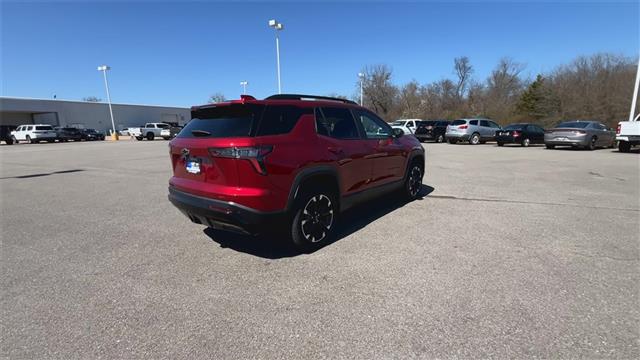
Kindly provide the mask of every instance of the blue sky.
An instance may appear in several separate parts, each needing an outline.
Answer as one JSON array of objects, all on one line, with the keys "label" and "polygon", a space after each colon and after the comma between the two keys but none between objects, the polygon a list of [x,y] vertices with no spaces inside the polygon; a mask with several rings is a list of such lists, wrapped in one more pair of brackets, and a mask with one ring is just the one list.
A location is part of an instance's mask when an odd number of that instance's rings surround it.
[{"label": "blue sky", "polygon": [[205,102],[209,95],[220,91],[230,98],[237,98],[241,92],[240,80],[249,80],[249,93],[257,97],[264,97],[277,92],[274,33],[267,25],[268,18],[276,18],[285,25],[281,38],[283,92],[321,94],[337,93],[351,96],[356,91],[357,73],[363,66],[381,63],[389,64],[394,72],[394,82],[400,84],[414,79],[422,83],[452,76],[453,57],[468,56],[476,69],[475,78],[484,79],[502,56],[507,56],[526,64],[526,75],[548,71],[580,55],[609,52],[636,57],[639,51],[640,13],[638,2],[613,3],[607,2],[570,2],[517,3],[503,2],[410,3],[372,2],[277,3],[263,2],[244,3],[190,2],[18,2],[1,0],[1,95],[44,98],[77,99],[87,96],[105,98],[103,82],[95,67],[104,63],[112,67],[109,77],[113,102],[188,106]]}]

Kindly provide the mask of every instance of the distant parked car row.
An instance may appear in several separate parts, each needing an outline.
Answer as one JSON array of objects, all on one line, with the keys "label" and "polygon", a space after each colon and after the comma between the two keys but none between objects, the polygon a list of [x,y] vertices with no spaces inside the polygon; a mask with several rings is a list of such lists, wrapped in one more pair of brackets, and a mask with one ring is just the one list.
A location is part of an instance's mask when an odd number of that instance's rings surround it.
[{"label": "distant parked car row", "polygon": [[9,145],[18,143],[22,141],[30,143],[36,143],[45,141],[52,143],[56,141],[62,142],[71,141],[79,141],[104,140],[106,135],[94,129],[81,129],[69,127],[54,127],[48,124],[27,124],[29,125],[11,126],[1,126],[1,139]]},{"label": "distant parked car row", "polygon": [[[552,129],[544,129],[538,125],[529,123],[517,123],[502,127],[492,119],[476,118],[468,118],[451,121],[439,120],[402,119],[391,123],[392,127],[406,134],[412,134],[422,142],[428,140],[440,143],[446,141],[452,144],[467,142],[472,145],[483,144],[490,141],[495,142],[501,147],[507,144],[516,144],[525,147],[535,144],[543,144],[550,149],[562,146],[569,146],[575,148],[583,148],[592,150],[601,147],[614,147],[616,142],[616,132],[597,121],[590,121],[578,120],[562,122]],[[621,151],[628,151],[629,144],[634,144],[639,141],[623,137],[620,144]]]},{"label": "distant parked car row", "polygon": [[171,126],[170,124],[162,123],[147,123],[142,127],[133,127],[127,128],[121,131],[121,135],[125,135],[124,133],[126,130],[126,135],[132,136],[139,140],[147,139],[148,140],[153,140],[159,136],[165,140],[169,140],[175,137],[179,133],[182,128],[181,126]]}]

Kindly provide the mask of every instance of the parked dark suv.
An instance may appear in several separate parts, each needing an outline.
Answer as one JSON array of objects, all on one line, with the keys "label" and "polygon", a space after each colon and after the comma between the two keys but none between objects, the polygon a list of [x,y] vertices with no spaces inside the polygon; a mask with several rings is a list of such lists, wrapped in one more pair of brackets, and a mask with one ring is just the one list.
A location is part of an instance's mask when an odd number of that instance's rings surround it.
[{"label": "parked dark suv", "polygon": [[241,100],[191,107],[192,119],[169,145],[173,174],[169,182],[169,200],[193,222],[220,229],[246,233],[256,233],[284,223],[295,245],[302,249],[309,250],[329,241],[334,233],[339,213],[359,202],[389,191],[399,191],[410,200],[416,198],[421,187],[425,164],[425,152],[417,138],[394,132],[388,124],[372,112],[349,100],[305,95],[274,95],[261,101],[243,94]]},{"label": "parked dark suv", "polygon": [[447,127],[452,122],[444,120],[429,120],[425,121],[421,121],[418,125],[416,130],[414,134],[420,141],[432,140],[438,143],[441,143],[445,141],[445,135]]},{"label": "parked dark suv", "polygon": [[58,140],[62,142],[71,141],[79,141],[84,140],[84,136],[81,130],[77,128],[67,127],[58,127],[55,128],[57,135]]},{"label": "parked dark suv", "polygon": [[14,143],[11,135],[11,131],[16,130],[17,126],[13,125],[0,125],[0,141],[6,141],[4,142],[8,145],[12,145]]}]

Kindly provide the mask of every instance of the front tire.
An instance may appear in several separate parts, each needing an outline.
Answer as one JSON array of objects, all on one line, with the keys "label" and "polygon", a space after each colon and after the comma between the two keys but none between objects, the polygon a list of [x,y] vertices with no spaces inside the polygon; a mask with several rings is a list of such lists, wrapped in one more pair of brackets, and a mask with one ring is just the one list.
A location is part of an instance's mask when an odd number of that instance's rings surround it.
[{"label": "front tire", "polygon": [[11,140],[13,144],[18,144],[19,142],[15,136],[13,136],[12,135]]},{"label": "front tire", "polygon": [[530,143],[530,139],[526,138],[522,140],[521,145],[523,147],[529,147]]},{"label": "front tire", "polygon": [[546,144],[545,145],[546,149],[554,149],[555,147],[554,145]]},{"label": "front tire", "polygon": [[143,137],[142,136],[138,136],[137,138],[136,136],[136,140],[141,141],[143,140]]},{"label": "front tire", "polygon": [[456,144],[457,142],[457,140],[455,139],[448,139],[448,143],[451,144]]},{"label": "front tire", "polygon": [[442,135],[438,135],[438,137],[436,139],[436,143],[440,143],[444,142],[444,136]]},{"label": "front tire", "polygon": [[420,190],[422,186],[423,172],[423,167],[415,160],[410,166],[407,173],[405,177],[405,183],[403,188],[404,196],[408,201],[414,200],[419,196]]},{"label": "front tire", "polygon": [[36,141],[32,139],[31,138],[28,134],[26,137],[26,141],[32,144],[34,144]]},{"label": "front tire", "polygon": [[498,141],[497,146],[501,147],[505,145],[503,144],[505,143],[499,142]]},{"label": "front tire", "polygon": [[335,232],[337,212],[338,212],[336,196],[332,191],[319,189],[319,190],[304,192],[297,203],[291,229],[291,236],[294,246],[300,250],[305,251],[312,251],[331,241]]},{"label": "front tire", "polygon": [[155,133],[149,132],[148,134],[147,132],[146,139],[150,141],[154,140],[155,135],[153,134]]}]

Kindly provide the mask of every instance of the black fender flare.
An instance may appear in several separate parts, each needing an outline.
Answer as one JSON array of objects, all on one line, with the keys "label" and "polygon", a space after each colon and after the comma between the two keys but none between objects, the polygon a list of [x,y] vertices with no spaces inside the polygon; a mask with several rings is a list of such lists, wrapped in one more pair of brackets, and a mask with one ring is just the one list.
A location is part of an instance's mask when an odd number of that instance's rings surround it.
[{"label": "black fender flare", "polygon": [[340,178],[338,172],[334,167],[327,165],[319,165],[306,168],[300,171],[295,177],[289,192],[286,208],[287,213],[291,211],[299,193],[299,190],[304,181],[318,175],[329,176],[335,179],[338,190],[337,198],[339,203],[341,198],[340,189]]}]

